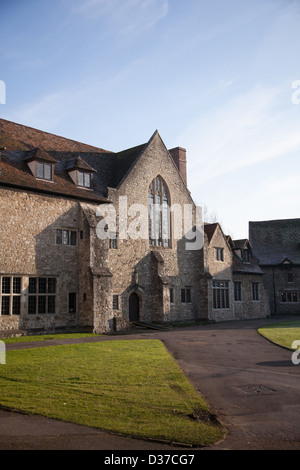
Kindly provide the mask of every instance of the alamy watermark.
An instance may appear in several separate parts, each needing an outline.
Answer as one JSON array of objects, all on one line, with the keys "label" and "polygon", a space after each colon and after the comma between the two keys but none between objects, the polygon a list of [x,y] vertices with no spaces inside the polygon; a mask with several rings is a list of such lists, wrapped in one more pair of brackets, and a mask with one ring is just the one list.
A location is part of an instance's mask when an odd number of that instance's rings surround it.
[{"label": "alamy watermark", "polygon": [[96,230],[97,237],[102,240],[107,239],[114,239],[127,240],[128,238],[132,240],[153,240],[154,245],[167,246],[162,244],[172,238],[175,241],[184,240],[186,250],[200,250],[203,246],[204,236],[202,214],[202,207],[189,204],[180,205],[176,204],[170,206],[162,204],[154,204],[150,207],[136,203],[128,207],[128,203],[127,196],[120,196],[117,209],[114,204],[105,204],[101,205],[97,208],[96,215],[100,220],[97,225]]},{"label": "alamy watermark", "polygon": [[297,340],[293,342],[291,347],[292,349],[296,349],[296,351],[294,351],[291,358],[294,365],[299,365],[300,363],[300,340]]},{"label": "alamy watermark", "polygon": [[297,80],[292,83],[292,88],[297,90],[292,94],[292,103],[297,105],[300,104],[300,80]]},{"label": "alamy watermark", "polygon": [[2,364],[6,364],[6,346],[4,342],[2,341],[0,341],[0,365]]},{"label": "alamy watermark", "polygon": [[6,85],[4,81],[0,80],[0,104],[6,104]]}]

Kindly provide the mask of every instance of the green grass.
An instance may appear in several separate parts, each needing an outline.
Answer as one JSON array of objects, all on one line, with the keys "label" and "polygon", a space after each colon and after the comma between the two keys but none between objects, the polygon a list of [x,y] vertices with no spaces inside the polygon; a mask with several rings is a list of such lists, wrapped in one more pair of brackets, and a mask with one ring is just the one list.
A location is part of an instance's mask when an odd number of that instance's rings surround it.
[{"label": "green grass", "polygon": [[40,335],[24,336],[8,338],[0,338],[3,341],[8,344],[9,343],[34,342],[37,341],[43,341],[61,339],[65,339],[80,338],[89,337],[102,336],[100,335],[96,335],[92,333],[91,334],[81,333],[72,333],[70,334],[62,334],[44,335]]},{"label": "green grass", "polygon": [[207,446],[222,438],[224,430],[212,417],[208,406],[179,368],[177,364],[161,342],[157,340],[126,340],[43,347],[16,351],[6,351],[6,365],[0,365],[0,405],[14,409],[89,426],[141,438],[153,438],[180,442],[197,446]]},{"label": "green grass", "polygon": [[290,321],[277,323],[267,326],[258,329],[258,333],[274,343],[286,348],[293,350],[298,348],[292,348],[293,341],[300,340],[300,320],[296,320],[294,321]]}]

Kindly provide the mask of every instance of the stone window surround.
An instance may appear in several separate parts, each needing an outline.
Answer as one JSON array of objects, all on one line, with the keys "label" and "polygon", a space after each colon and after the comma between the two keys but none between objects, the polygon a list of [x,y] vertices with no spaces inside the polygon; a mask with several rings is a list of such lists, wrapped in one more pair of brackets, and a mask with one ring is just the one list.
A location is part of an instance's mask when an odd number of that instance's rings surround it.
[{"label": "stone window surround", "polygon": [[229,280],[213,280],[212,282],[213,294],[213,309],[218,310],[227,310],[230,308],[229,293]]},{"label": "stone window surround", "polygon": [[[171,232],[172,234],[171,225],[170,202],[170,195],[168,187],[164,179],[158,174],[152,181],[149,186],[148,193],[148,202],[149,236],[149,243],[150,247],[167,248],[171,248]],[[158,205],[162,209],[158,212],[155,210]]]},{"label": "stone window surround", "polygon": [[[56,228],[55,231],[55,244],[58,246],[62,246],[77,247],[78,245],[78,230],[63,228]],[[64,237],[64,232],[68,232],[68,243],[64,243],[64,240],[66,240]],[[58,232],[61,232],[61,243],[58,243]],[[74,242],[74,235],[71,234],[75,234],[75,243],[72,243],[72,237]]]},{"label": "stone window surround", "polygon": [[191,287],[189,286],[187,287],[181,288],[180,295],[181,303],[189,304],[192,303],[191,296]]},{"label": "stone window surround", "polygon": [[78,299],[77,292],[76,292],[73,291],[68,293],[68,313],[71,314],[76,314],[78,310]]},{"label": "stone window surround", "polygon": [[258,302],[260,301],[259,294],[259,283],[257,282],[252,282],[252,301],[254,302]]},{"label": "stone window surround", "polygon": [[242,282],[240,281],[234,281],[234,301],[237,302],[242,302]]},{"label": "stone window surround", "polygon": [[[28,315],[43,315],[47,314],[52,315],[56,313],[56,307],[57,285],[57,278],[54,276],[28,276],[28,291],[27,295],[28,301],[27,311]],[[45,305],[45,312],[39,312],[39,298],[44,299]],[[40,280],[45,280],[45,290],[43,293],[43,289],[40,289]],[[49,312],[50,302],[50,297],[52,302],[54,301],[54,310]],[[35,287],[31,292],[32,286],[30,288],[30,281],[33,285],[32,280],[35,280]],[[49,288],[50,284],[49,280],[54,281],[55,279],[54,288],[53,290],[53,282],[52,284],[52,288]],[[35,298],[34,302],[30,306],[30,298]],[[30,313],[30,308],[34,308],[35,312],[31,311]]]},{"label": "stone window surround", "polygon": [[216,247],[214,248],[215,250],[215,259],[218,261],[224,262],[224,248],[220,247]]},{"label": "stone window surround", "polygon": [[300,299],[299,292],[293,291],[284,291],[280,292],[280,303],[287,304],[285,303],[292,304],[299,303]]},{"label": "stone window surround", "polygon": [[[21,276],[13,275],[0,275],[0,316],[6,317],[11,316],[19,316],[21,312],[21,300],[23,285],[23,281]],[[9,299],[8,308],[8,314],[2,314],[2,303],[4,298]],[[9,292],[3,292],[4,288],[3,279],[10,279],[9,284]],[[17,289],[14,283],[15,278],[19,280],[20,285]],[[14,306],[14,299],[18,299],[18,303]],[[14,313],[14,307],[18,309],[18,313]],[[4,303],[3,304],[3,308],[5,308]]]}]

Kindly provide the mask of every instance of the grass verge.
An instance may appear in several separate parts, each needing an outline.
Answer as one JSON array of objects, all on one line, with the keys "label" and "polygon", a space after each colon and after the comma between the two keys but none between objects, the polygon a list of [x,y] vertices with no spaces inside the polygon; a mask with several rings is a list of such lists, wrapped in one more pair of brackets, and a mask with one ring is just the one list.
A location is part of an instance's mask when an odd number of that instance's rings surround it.
[{"label": "grass verge", "polygon": [[160,439],[179,442],[196,446],[207,446],[221,439],[225,430],[214,420],[207,404],[192,386],[161,342],[157,340],[125,340],[46,347],[7,352],[6,365],[0,366],[0,384],[1,390],[0,405],[14,409],[89,426],[136,437]]},{"label": "grass verge", "polygon": [[300,340],[300,320],[296,320],[294,321],[290,321],[277,323],[263,327],[258,329],[258,333],[269,340],[276,344],[291,350],[298,349],[296,348],[292,348],[293,341]]},{"label": "grass verge", "polygon": [[102,336],[91,333],[71,333],[69,334],[57,334],[49,335],[51,334],[45,335],[32,335],[16,337],[6,338],[0,338],[5,343],[10,344],[8,343],[13,343],[34,342],[41,341],[65,339],[80,338],[89,337]]}]

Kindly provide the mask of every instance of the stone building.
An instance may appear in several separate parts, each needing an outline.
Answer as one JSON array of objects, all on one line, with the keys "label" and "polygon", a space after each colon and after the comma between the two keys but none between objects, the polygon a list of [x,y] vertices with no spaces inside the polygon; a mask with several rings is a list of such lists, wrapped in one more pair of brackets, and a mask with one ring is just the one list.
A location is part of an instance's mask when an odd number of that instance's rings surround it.
[{"label": "stone building", "polygon": [[[260,288],[262,272],[250,272],[231,241],[223,235],[220,226],[211,234],[201,229],[198,218],[198,212],[187,187],[186,152],[181,146],[168,151],[157,130],[147,143],[117,153],[94,147],[25,126],[0,119],[0,242],[0,333],[5,334],[19,332],[36,333],[46,331],[79,331],[110,332],[126,328],[129,322],[137,321],[166,323],[207,319],[218,320],[260,316],[265,313],[261,295],[255,308],[246,295],[246,286],[255,275]],[[226,293],[214,282],[227,281],[231,298],[234,293],[235,277],[243,286],[243,297],[239,306],[232,301],[229,306],[218,303]],[[215,261],[212,246],[223,251],[224,260]],[[242,309],[248,301],[249,307]]]},{"label": "stone building", "polygon": [[267,293],[264,287],[263,280],[263,272],[256,261],[253,257],[252,250],[249,240],[232,240],[230,236],[226,236],[218,223],[204,225],[204,230],[207,237],[204,250],[205,270],[208,287],[208,318],[215,321],[256,318],[266,317],[270,315]]},{"label": "stone building", "polygon": [[300,219],[284,219],[282,220],[277,220],[254,222],[249,222],[249,236],[253,249],[254,256],[256,257],[260,266],[264,273],[264,283],[269,295],[271,314],[300,314]]}]

